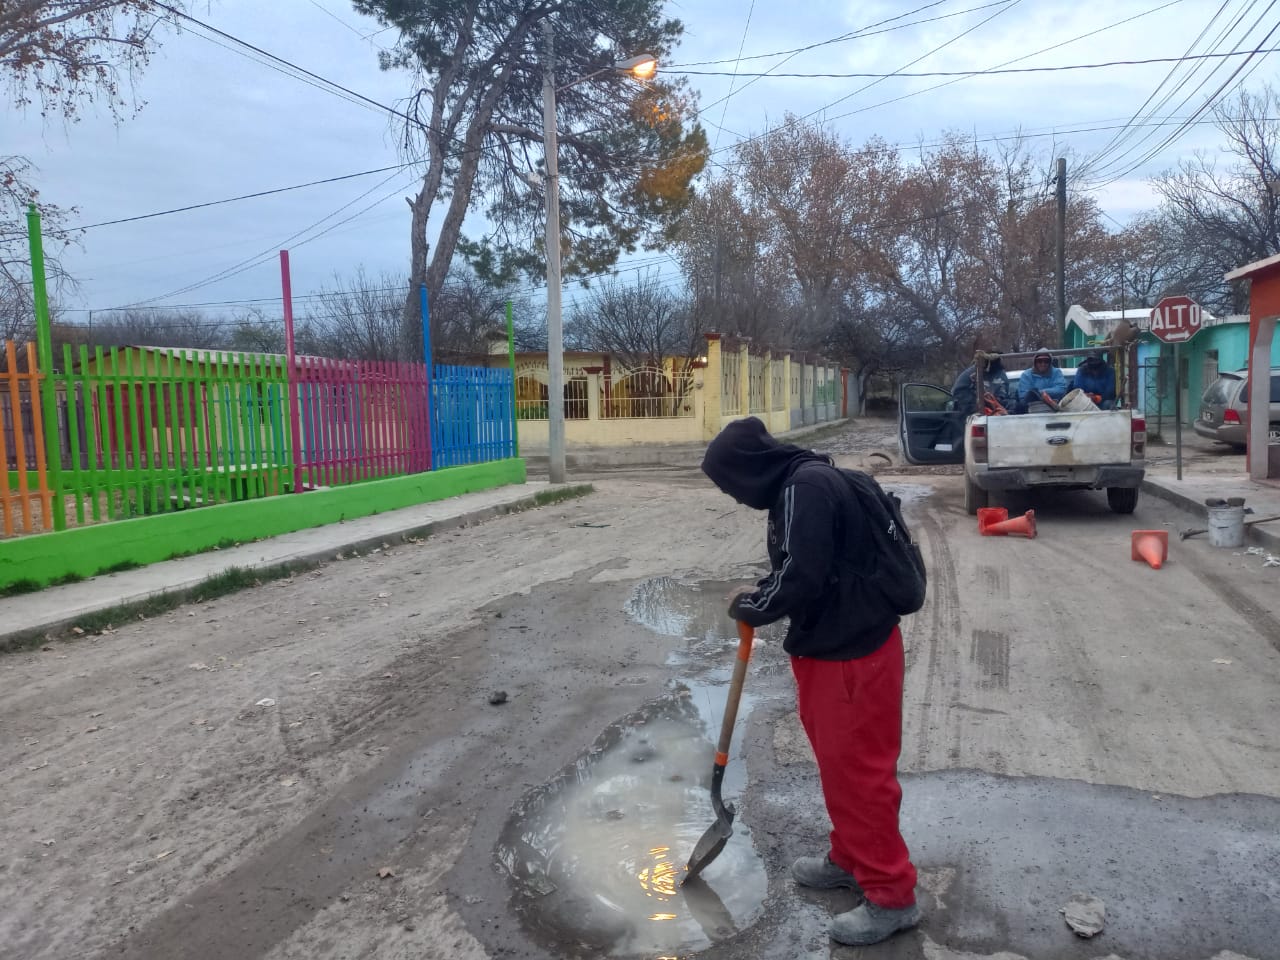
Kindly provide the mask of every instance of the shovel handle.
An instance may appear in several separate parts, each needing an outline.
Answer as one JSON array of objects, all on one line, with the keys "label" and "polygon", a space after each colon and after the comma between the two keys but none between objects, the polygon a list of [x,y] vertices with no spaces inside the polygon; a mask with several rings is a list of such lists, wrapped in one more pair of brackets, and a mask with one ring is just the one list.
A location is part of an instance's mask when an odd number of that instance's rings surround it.
[{"label": "shovel handle", "polygon": [[750,659],[754,638],[754,628],[741,621],[737,622],[739,641],[734,668],[728,692],[723,720],[715,758],[715,765],[722,768],[728,764],[728,754],[747,668]]}]

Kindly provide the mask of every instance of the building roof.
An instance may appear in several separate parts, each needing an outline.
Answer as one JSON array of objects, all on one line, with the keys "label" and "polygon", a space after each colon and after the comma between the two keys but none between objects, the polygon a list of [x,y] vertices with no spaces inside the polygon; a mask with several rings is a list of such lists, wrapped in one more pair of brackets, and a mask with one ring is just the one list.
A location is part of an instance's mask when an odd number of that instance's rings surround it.
[{"label": "building roof", "polygon": [[1270,257],[1245,265],[1225,274],[1223,279],[1228,281],[1250,277],[1257,273],[1270,272],[1272,268],[1280,268],[1280,253]]},{"label": "building roof", "polygon": [[[1140,330],[1146,331],[1149,324],[1152,307],[1148,306],[1118,310],[1089,311],[1078,305],[1072,305],[1067,314],[1067,322],[1073,322],[1090,337],[1098,337],[1109,333],[1122,318],[1127,320]],[[1202,326],[1208,327],[1232,324],[1247,324],[1250,320],[1248,314],[1233,314],[1219,317],[1204,311],[1202,315]]]},{"label": "building roof", "polygon": [[1122,318],[1130,320],[1136,326],[1142,326],[1142,322],[1149,318],[1150,311],[1149,307],[1104,311],[1090,311],[1075,303],[1068,310],[1066,318],[1067,322],[1073,322],[1089,337],[1098,337],[1109,333]]}]

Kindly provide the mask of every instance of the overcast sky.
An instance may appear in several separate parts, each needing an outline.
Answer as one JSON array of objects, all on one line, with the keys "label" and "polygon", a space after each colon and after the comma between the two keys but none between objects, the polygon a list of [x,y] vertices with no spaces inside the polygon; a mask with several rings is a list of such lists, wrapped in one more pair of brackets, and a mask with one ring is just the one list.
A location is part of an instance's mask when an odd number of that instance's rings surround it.
[{"label": "overcast sky", "polygon": [[[1081,189],[1092,189],[1114,228],[1155,203],[1146,179],[1197,149],[1218,150],[1222,141],[1209,123],[1191,126],[1168,146],[1169,120],[1188,117],[1238,68],[1250,89],[1277,80],[1277,54],[1169,63],[955,78],[749,77],[772,68],[775,74],[937,72],[1093,64],[1280,46],[1280,11],[1273,0],[938,0],[760,2],[749,0],[669,0],[668,11],[687,27],[671,71],[720,71],[723,75],[692,74],[716,162],[729,160],[733,143],[777,123],[787,111],[820,119],[855,144],[875,135],[908,148],[956,128],[980,140],[1023,132],[1048,156],[1053,144],[1081,161],[1103,149],[1129,120],[1152,112],[1165,126],[1133,127]],[[76,210],[75,223],[89,225],[399,164],[394,127],[384,110],[335,95],[260,62],[235,45],[189,29],[169,36],[136,87],[144,109],[120,125],[92,112],[76,125],[42,121],[37,111],[7,114],[3,150],[32,158],[43,200]],[[406,171],[381,173],[210,208],[92,229],[61,257],[80,285],[71,320],[84,321],[86,313],[135,303],[189,305],[256,301],[269,315],[280,315],[277,250],[290,248],[295,296],[304,296],[363,265],[368,275],[407,274],[409,214],[405,201],[417,178]],[[379,70],[377,52],[392,36],[339,0],[215,0],[192,9],[200,20],[380,103],[393,106],[410,91],[408,76]],[[631,266],[676,276],[675,263],[649,253]],[[869,34],[834,43],[822,43],[896,17]],[[773,54],[821,43],[789,58]]]}]

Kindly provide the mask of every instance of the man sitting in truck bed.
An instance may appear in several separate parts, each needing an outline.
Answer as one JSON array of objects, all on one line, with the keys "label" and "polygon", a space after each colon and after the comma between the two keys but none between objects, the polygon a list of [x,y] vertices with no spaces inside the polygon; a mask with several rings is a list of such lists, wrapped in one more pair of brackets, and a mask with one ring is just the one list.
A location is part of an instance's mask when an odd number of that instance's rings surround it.
[{"label": "man sitting in truck bed", "polygon": [[[975,412],[995,413],[1011,404],[1009,381],[999,354],[984,354],[980,351],[977,359],[957,376],[952,388],[952,394],[956,409],[966,416]],[[977,369],[979,361],[984,361],[984,369],[979,387]]]},{"label": "man sitting in truck bed", "polygon": [[1101,351],[1095,350],[1086,357],[1077,369],[1074,379],[1074,385],[1090,397],[1100,409],[1109,410],[1113,408],[1116,395],[1114,372],[1104,359]]},{"label": "man sitting in truck bed", "polygon": [[1059,368],[1053,365],[1052,356],[1045,348],[1039,348],[1033,358],[1033,365],[1031,369],[1023,371],[1019,379],[1018,390],[1019,403],[1017,412],[1042,412],[1055,409],[1068,390],[1064,374]]}]

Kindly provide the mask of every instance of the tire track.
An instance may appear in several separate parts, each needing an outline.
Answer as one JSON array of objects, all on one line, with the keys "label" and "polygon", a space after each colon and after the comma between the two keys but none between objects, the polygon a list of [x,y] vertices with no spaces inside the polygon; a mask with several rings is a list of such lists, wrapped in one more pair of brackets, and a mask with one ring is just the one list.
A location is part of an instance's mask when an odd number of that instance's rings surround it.
[{"label": "tire track", "polygon": [[[921,637],[916,627],[920,620],[913,621],[912,652],[922,643],[927,645],[922,695],[915,735],[912,770],[919,771],[929,768],[930,745],[937,741],[936,732],[947,728],[953,692],[958,681],[957,671],[949,670],[950,681],[944,675],[944,662],[955,659],[955,640],[960,636],[961,616],[954,560],[945,534],[944,525],[933,508],[928,507],[919,522],[932,561],[929,567],[930,588],[927,608],[930,627],[929,636]],[[952,751],[958,749],[960,731],[957,725],[952,735]]]}]

